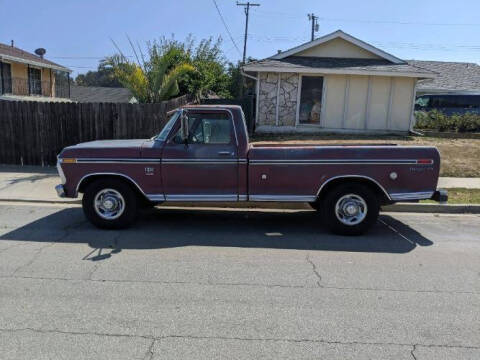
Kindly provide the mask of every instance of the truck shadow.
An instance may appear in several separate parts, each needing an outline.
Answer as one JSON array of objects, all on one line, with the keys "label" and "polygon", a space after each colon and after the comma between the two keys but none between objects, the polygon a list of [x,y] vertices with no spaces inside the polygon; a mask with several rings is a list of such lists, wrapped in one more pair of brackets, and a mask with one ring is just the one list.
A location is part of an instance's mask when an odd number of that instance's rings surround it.
[{"label": "truck shadow", "polygon": [[88,260],[101,260],[109,257],[101,249],[114,249],[113,254],[124,249],[155,249],[192,246],[205,246],[334,251],[363,252],[404,253],[410,252],[418,246],[429,246],[434,244],[414,229],[390,216],[381,215],[379,222],[366,235],[354,237],[337,236],[329,233],[322,225],[318,214],[313,211],[300,211],[292,213],[277,211],[243,211],[235,210],[221,211],[197,209],[155,209],[142,213],[140,220],[130,229],[111,231],[97,229],[85,220],[81,208],[68,208],[35,220],[1,236],[0,240],[43,242],[85,243],[102,254],[98,259],[94,255]]}]

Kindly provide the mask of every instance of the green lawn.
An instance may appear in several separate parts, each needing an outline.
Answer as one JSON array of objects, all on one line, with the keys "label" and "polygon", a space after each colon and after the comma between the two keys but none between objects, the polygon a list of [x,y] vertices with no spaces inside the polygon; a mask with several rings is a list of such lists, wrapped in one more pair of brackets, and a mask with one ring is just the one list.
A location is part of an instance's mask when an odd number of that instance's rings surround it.
[{"label": "green lawn", "polygon": [[[448,189],[449,200],[448,203],[451,204],[480,204],[480,189],[476,189],[454,188]],[[421,202],[430,203],[435,202],[431,200],[426,200]]]}]

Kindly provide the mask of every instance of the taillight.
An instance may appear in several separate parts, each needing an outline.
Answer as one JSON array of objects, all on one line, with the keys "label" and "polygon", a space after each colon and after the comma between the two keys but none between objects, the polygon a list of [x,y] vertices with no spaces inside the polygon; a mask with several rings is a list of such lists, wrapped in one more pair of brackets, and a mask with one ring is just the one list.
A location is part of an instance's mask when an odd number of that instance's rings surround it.
[{"label": "taillight", "polygon": [[417,164],[433,164],[433,159],[417,159]]}]

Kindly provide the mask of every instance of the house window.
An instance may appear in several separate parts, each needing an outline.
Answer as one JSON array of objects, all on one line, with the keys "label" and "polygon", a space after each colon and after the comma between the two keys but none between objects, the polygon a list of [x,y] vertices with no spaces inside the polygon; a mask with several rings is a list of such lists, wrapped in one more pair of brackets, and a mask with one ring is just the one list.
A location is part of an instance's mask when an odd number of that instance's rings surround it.
[{"label": "house window", "polygon": [[41,70],[35,68],[29,67],[28,75],[29,79],[29,85],[30,95],[41,95],[42,93],[41,78]]},{"label": "house window", "polygon": [[299,124],[313,124],[320,125],[320,117],[322,104],[323,86],[323,77],[315,76],[302,76],[301,87],[300,101]]},{"label": "house window", "polygon": [[11,64],[7,63],[0,62],[0,94],[8,93],[12,93],[12,87],[11,68]]}]

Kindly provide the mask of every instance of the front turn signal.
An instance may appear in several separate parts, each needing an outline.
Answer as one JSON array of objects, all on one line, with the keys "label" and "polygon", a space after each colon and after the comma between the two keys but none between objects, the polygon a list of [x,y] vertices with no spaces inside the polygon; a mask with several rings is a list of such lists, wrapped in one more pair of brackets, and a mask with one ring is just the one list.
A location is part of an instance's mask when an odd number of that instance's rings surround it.
[{"label": "front turn signal", "polygon": [[62,163],[75,163],[77,162],[76,158],[63,158],[62,161]]}]

